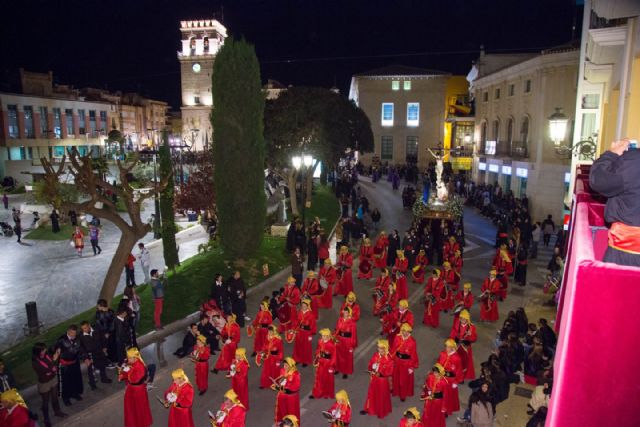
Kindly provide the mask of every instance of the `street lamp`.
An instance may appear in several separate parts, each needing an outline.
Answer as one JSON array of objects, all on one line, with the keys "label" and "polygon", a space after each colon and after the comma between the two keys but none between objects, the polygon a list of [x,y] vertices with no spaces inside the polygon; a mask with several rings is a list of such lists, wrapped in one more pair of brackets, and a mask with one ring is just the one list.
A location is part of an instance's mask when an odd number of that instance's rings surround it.
[{"label": "street lamp", "polygon": [[[306,207],[306,187],[307,175],[305,174],[312,173],[310,169],[313,164],[314,160],[312,155],[303,155],[301,156],[292,156],[292,163],[295,169],[299,171],[302,169],[303,173],[302,174],[302,217],[303,229],[306,229],[305,215]],[[292,190],[295,192],[295,188]]]},{"label": "street lamp", "polygon": [[465,144],[467,144],[471,142],[471,134],[467,133],[465,134],[463,139]]},{"label": "street lamp", "polygon": [[557,148],[565,138],[568,120],[567,116],[562,112],[562,108],[555,107],[556,111],[548,118],[549,122],[549,126],[550,138],[554,143]]},{"label": "street lamp", "polygon": [[556,108],[556,112],[548,118],[549,122],[549,127],[550,137],[554,144],[555,151],[558,156],[568,158],[574,155],[578,155],[585,159],[589,159],[593,160],[595,156],[597,145],[597,134],[595,133],[585,139],[575,142],[561,145],[561,142],[565,139],[568,122],[567,116],[562,113],[560,108]]}]

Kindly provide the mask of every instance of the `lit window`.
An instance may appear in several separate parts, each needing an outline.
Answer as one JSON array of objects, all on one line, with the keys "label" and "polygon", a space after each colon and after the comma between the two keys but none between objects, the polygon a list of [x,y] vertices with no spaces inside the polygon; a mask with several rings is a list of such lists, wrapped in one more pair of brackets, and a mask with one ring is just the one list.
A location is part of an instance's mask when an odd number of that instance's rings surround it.
[{"label": "lit window", "polygon": [[495,155],[496,153],[496,141],[486,141],[485,148],[485,154],[490,155]]},{"label": "lit window", "polygon": [[411,81],[404,81],[403,84],[403,89],[406,90],[411,90]]},{"label": "lit window", "polygon": [[384,160],[391,160],[393,157],[393,137],[391,136],[382,136],[381,139],[381,159]]},{"label": "lit window", "polygon": [[25,134],[26,138],[35,138],[34,128],[33,107],[31,106],[24,106],[23,110],[24,112]]},{"label": "lit window", "polygon": [[86,125],[85,110],[78,109],[78,118],[79,134],[81,135],[86,134]]},{"label": "lit window", "polygon": [[392,81],[392,90],[399,90],[400,86],[400,82],[398,81]]},{"label": "lit window", "polygon": [[525,81],[524,90],[525,93],[527,93],[531,92],[531,81],[530,79]]},{"label": "lit window", "polygon": [[59,108],[53,108],[53,121],[54,119],[53,128],[54,134],[56,139],[60,139],[62,136],[62,132],[61,109]]},{"label": "lit window", "polygon": [[48,108],[46,107],[39,107],[40,117],[40,133],[46,137],[50,136],[48,134],[49,130],[48,125]]},{"label": "lit window", "polygon": [[10,138],[19,138],[19,131],[18,112],[17,105],[7,105],[8,113],[8,130]]},{"label": "lit window", "polygon": [[382,126],[393,126],[394,116],[394,104],[392,103],[383,103],[382,106]]},{"label": "lit window", "polygon": [[419,103],[408,103],[407,106],[407,126],[415,127],[419,125]]}]

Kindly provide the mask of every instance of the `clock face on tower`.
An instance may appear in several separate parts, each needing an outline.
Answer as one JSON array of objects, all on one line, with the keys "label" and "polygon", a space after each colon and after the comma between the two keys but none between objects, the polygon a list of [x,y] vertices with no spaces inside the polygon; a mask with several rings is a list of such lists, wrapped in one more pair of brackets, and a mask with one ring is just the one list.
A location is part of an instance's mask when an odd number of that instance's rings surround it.
[{"label": "clock face on tower", "polygon": [[194,73],[199,73],[201,70],[201,65],[199,63],[195,63],[192,65],[192,69]]}]

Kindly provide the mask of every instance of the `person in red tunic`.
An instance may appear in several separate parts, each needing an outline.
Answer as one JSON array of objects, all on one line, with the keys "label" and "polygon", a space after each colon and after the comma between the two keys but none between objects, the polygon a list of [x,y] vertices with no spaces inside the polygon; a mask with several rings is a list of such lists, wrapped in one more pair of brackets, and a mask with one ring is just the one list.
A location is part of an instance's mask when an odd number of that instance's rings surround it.
[{"label": "person in red tunic", "polygon": [[431,276],[428,280],[424,290],[425,306],[425,310],[423,318],[423,323],[434,328],[439,327],[439,314],[441,309],[442,297],[444,290],[444,283],[440,276],[440,269],[434,269]]},{"label": "person in red tunic", "polygon": [[445,369],[440,363],[436,363],[433,367],[432,371],[426,377],[421,398],[425,402],[422,417],[426,426],[433,427],[446,427],[446,418],[447,412],[446,401],[448,386],[447,380],[445,377]]},{"label": "person in red tunic", "polygon": [[391,282],[391,278],[389,276],[389,272],[387,268],[383,268],[380,273],[380,274],[376,280],[376,283],[372,293],[373,303],[373,315],[378,316],[383,307],[382,304],[382,299],[384,294],[387,290]]},{"label": "person in red tunic", "polygon": [[353,258],[347,245],[341,246],[336,265],[337,271],[337,285],[335,291],[336,294],[342,295],[346,295],[353,290],[353,281],[352,272]]},{"label": "person in red tunic", "polygon": [[366,400],[364,405],[364,409],[360,411],[360,415],[374,415],[381,419],[385,417],[392,412],[390,385],[390,377],[393,375],[394,365],[393,359],[389,353],[389,345],[388,341],[384,339],[380,339],[377,344],[378,350],[372,357],[369,362],[367,371],[370,373],[370,381]]},{"label": "person in red tunic", "polygon": [[365,238],[360,248],[359,255],[358,279],[370,280],[372,276],[374,266],[374,262],[373,258],[374,254],[374,249],[371,245],[371,242],[369,238]]},{"label": "person in red tunic", "polygon": [[412,279],[413,283],[423,284],[425,276],[426,269],[429,263],[428,258],[424,249],[420,249],[415,261],[415,265],[412,270]]},{"label": "person in red tunic", "polygon": [[381,231],[378,236],[375,243],[374,248],[374,261],[375,267],[381,269],[386,268],[387,260],[387,255],[389,242],[385,231]]},{"label": "person in red tunic", "polygon": [[499,318],[498,305],[497,301],[501,288],[501,282],[496,277],[496,270],[492,269],[489,274],[489,277],[485,279],[481,288],[480,305],[480,320],[483,321],[496,322]]},{"label": "person in red tunic", "polygon": [[335,402],[327,412],[332,417],[330,427],[343,427],[348,426],[351,422],[352,411],[351,410],[351,406],[347,392],[344,390],[339,390],[335,395]]},{"label": "person in red tunic", "polygon": [[256,363],[258,367],[262,366],[259,389],[267,388],[271,386],[270,378],[274,378],[278,376],[280,369],[281,362],[283,358],[283,344],[282,339],[278,333],[276,325],[272,325],[269,329],[267,340],[263,349],[256,357]]},{"label": "person in red tunic", "polygon": [[457,272],[458,276],[462,275],[461,274],[462,269],[463,265],[463,259],[461,255],[461,251],[459,250],[455,250],[453,256],[449,258],[449,261],[453,270]]},{"label": "person in red tunic", "polygon": [[197,337],[196,344],[191,354],[191,359],[195,365],[195,373],[196,385],[199,391],[199,395],[205,394],[208,388],[208,379],[209,367],[210,349],[207,343],[207,338],[203,335],[198,335]]},{"label": "person in red tunic", "polygon": [[401,271],[397,271],[392,279],[394,283],[396,290],[399,299],[408,299],[408,287],[406,275],[400,272]]},{"label": "person in red tunic", "polygon": [[220,371],[228,371],[234,357],[236,349],[240,341],[241,334],[239,325],[235,322],[236,316],[234,313],[227,316],[227,322],[220,332],[221,340],[223,342],[223,346],[214,368],[212,372],[216,374]]},{"label": "person in red tunic", "polygon": [[345,380],[349,374],[353,374],[354,356],[354,349],[356,345],[355,337],[356,335],[356,326],[355,322],[352,318],[352,313],[351,308],[345,307],[342,311],[342,316],[338,319],[334,333],[334,335],[338,340],[336,348],[337,353],[336,364],[336,372],[342,373]]},{"label": "person in red tunic", "polygon": [[309,270],[301,288],[302,297],[310,299],[310,307],[313,314],[317,320],[319,315],[318,304],[318,300],[322,294],[323,290],[320,286],[319,280],[316,276],[315,271]]},{"label": "person in red tunic", "polygon": [[470,310],[473,304],[474,300],[473,295],[471,291],[472,285],[468,282],[463,285],[463,289],[459,291],[456,295],[454,299],[455,304],[454,307],[454,324],[457,319],[459,315],[459,312],[463,309]]},{"label": "person in red tunic", "polygon": [[501,284],[500,291],[498,294],[500,300],[504,300],[507,295],[509,277],[513,272],[513,268],[512,259],[507,248],[503,243],[500,247],[493,260],[493,267],[497,273],[496,277]]},{"label": "person in red tunic", "polygon": [[445,242],[443,249],[443,259],[448,259],[455,255],[455,251],[460,250],[460,247],[456,240],[455,236],[450,236],[447,242]]},{"label": "person in red tunic", "polygon": [[293,358],[298,363],[305,367],[312,363],[313,355],[312,345],[313,335],[317,332],[316,322],[316,318],[310,308],[311,301],[308,299],[303,299],[300,312],[298,314],[297,325],[295,331],[295,338],[293,354]]},{"label": "person in red tunic", "polygon": [[446,296],[442,299],[441,308],[443,310],[448,310],[453,309],[454,305],[454,294],[458,291],[459,285],[459,279],[456,275],[455,271],[451,268],[451,264],[446,260],[443,264],[443,270],[441,276],[445,284]]},{"label": "person in red tunic", "polygon": [[416,407],[411,407],[406,410],[403,417],[400,421],[398,427],[424,427],[424,425],[421,421],[421,417],[419,412]]},{"label": "person in red tunic", "polygon": [[397,305],[389,315],[383,317],[383,333],[387,335],[387,338],[390,343],[394,343],[395,338],[400,331],[403,324],[407,322],[413,329],[414,323],[414,315],[409,309],[409,305],[408,300],[404,299],[399,301]]},{"label": "person in red tunic", "polygon": [[124,427],[147,427],[153,424],[149,403],[146,385],[147,373],[146,367],[137,348],[133,347],[127,350],[127,364],[119,371],[118,380],[126,382],[126,387],[124,397]]},{"label": "person in red tunic", "polygon": [[319,274],[322,293],[318,300],[318,307],[331,309],[333,305],[332,295],[333,297],[333,288],[337,279],[336,274],[336,269],[332,265],[331,258],[326,258],[323,265],[320,269]]},{"label": "person in red tunic", "polygon": [[315,354],[314,360],[315,376],[313,389],[309,398],[329,398],[333,397],[334,391],[334,375],[336,364],[336,346],[334,340],[332,339],[331,332],[327,327],[319,331],[321,338],[319,339]]},{"label": "person in red tunic", "polygon": [[236,348],[235,357],[230,368],[229,373],[227,377],[231,378],[231,385],[232,389],[237,395],[245,410],[249,410],[248,376],[248,371],[250,366],[246,356],[246,348]]},{"label": "person in red tunic", "polygon": [[254,339],[252,358],[256,356],[257,352],[261,350],[264,346],[267,338],[269,328],[273,323],[273,318],[269,308],[269,301],[263,301],[260,306],[260,309],[252,323]]},{"label": "person in red tunic", "polygon": [[224,401],[215,415],[215,418],[210,420],[212,427],[245,427],[245,421],[247,409],[244,406],[239,397],[233,389],[229,389],[224,395]]},{"label": "person in red tunic", "polygon": [[0,426],[5,427],[29,427],[34,424],[29,416],[29,411],[23,398],[17,391],[16,389],[10,389],[0,393],[0,402],[2,406],[0,408]]},{"label": "person in red tunic", "polygon": [[297,369],[295,360],[287,356],[284,361],[284,366],[280,371],[280,373],[271,386],[271,389],[277,391],[275,414],[275,423],[281,422],[286,415],[295,415],[299,420],[300,414],[300,400],[299,396],[300,382],[300,374]]},{"label": "person in red tunic", "polygon": [[450,338],[455,340],[458,345],[457,351],[460,357],[463,370],[463,379],[475,379],[475,373],[473,361],[472,345],[477,339],[477,333],[475,325],[471,323],[469,310],[463,309],[460,313],[458,319],[454,319],[454,323],[450,334]]},{"label": "person in red tunic", "polygon": [[299,418],[294,415],[288,415],[283,418],[283,421],[276,427],[299,427]]},{"label": "person in red tunic", "polygon": [[177,369],[172,372],[173,383],[165,392],[165,406],[170,408],[169,414],[168,427],[195,427],[192,414],[192,407],[194,395],[194,390],[186,375],[182,369]]},{"label": "person in red tunic", "polygon": [[405,401],[406,397],[414,395],[414,372],[419,366],[419,361],[416,348],[416,340],[411,336],[412,326],[407,323],[403,323],[400,329],[400,334],[396,336],[391,349],[391,353],[394,362],[392,395],[400,397],[400,401]]},{"label": "person in red tunic", "polygon": [[407,274],[408,266],[408,260],[405,256],[405,254],[404,250],[400,249],[396,251],[397,255],[393,269],[393,274],[397,271],[401,271],[402,273],[406,275]]},{"label": "person in red tunic", "polygon": [[[356,325],[359,320],[361,315],[361,311],[360,306],[356,301],[357,299],[356,294],[352,291],[346,296],[345,300],[341,306],[340,312],[341,314],[345,307],[349,307],[351,310],[351,317]],[[356,331],[354,347],[358,345],[357,328]]]},{"label": "person in red tunic", "polygon": [[447,414],[450,415],[460,409],[458,386],[464,379],[463,367],[460,357],[457,352],[457,345],[455,341],[451,339],[447,339],[445,342],[445,349],[441,351],[437,362],[442,365],[445,370],[445,376],[447,380],[447,384],[445,396],[445,405]]},{"label": "person in red tunic", "polygon": [[280,324],[280,332],[286,332],[295,328],[295,321],[297,318],[297,307],[301,299],[301,294],[300,289],[296,286],[294,277],[290,276],[285,284],[283,293],[279,296],[279,302],[281,306],[280,310],[286,311],[286,317],[279,316]]}]

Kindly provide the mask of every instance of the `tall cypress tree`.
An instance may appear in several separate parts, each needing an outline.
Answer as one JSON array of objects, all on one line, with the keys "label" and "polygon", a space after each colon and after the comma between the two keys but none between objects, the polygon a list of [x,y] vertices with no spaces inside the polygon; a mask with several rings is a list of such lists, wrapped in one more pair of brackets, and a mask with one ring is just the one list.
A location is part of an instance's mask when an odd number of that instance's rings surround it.
[{"label": "tall cypress tree", "polygon": [[219,222],[219,232],[222,246],[229,255],[236,257],[242,257],[252,254],[260,246],[264,231],[266,211],[266,203],[264,191],[264,159],[265,151],[263,133],[264,96],[262,92],[259,65],[253,46],[243,40],[237,41],[229,37],[217,55],[212,75],[213,110],[211,116],[213,131],[214,182]]},{"label": "tall cypress tree", "polygon": [[160,214],[162,222],[162,232],[163,252],[166,266],[173,271],[179,263],[178,254],[175,237],[177,229],[175,222],[174,201],[174,179],[168,135],[167,131],[163,131],[162,138],[162,144],[159,148],[159,175],[161,180],[166,180],[167,184],[165,188],[160,194]]}]

